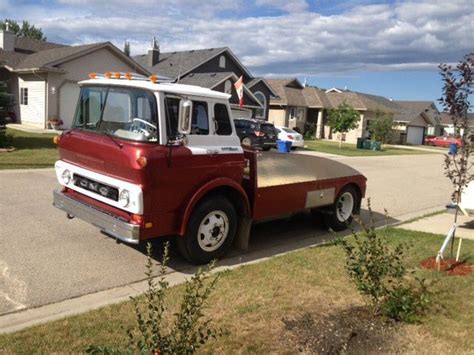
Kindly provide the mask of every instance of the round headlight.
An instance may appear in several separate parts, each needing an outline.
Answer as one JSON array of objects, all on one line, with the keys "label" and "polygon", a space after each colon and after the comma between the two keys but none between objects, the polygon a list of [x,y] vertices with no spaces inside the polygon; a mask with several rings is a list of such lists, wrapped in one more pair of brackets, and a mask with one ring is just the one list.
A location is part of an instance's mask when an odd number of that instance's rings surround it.
[{"label": "round headlight", "polygon": [[130,201],[130,196],[128,191],[126,190],[122,190],[119,195],[119,202],[123,207],[127,207]]},{"label": "round headlight", "polygon": [[66,185],[70,183],[71,179],[71,175],[70,171],[66,169],[66,171],[65,169],[61,175],[61,179],[62,178],[64,184],[66,184]]}]

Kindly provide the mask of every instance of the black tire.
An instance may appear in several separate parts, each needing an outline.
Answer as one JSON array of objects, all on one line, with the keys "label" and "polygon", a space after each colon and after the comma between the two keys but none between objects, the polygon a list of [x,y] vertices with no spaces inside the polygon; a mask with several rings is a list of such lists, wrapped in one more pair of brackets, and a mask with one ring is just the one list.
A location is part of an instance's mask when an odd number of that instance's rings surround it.
[{"label": "black tire", "polygon": [[[221,195],[206,199],[199,203],[192,213],[188,223],[187,231],[185,235],[181,237],[177,237],[177,244],[179,252],[190,262],[197,265],[208,263],[212,260],[221,258],[230,248],[233,242],[236,233],[237,225],[237,214],[234,207],[230,201]],[[219,239],[215,239],[206,246],[206,237],[203,233],[199,234],[200,227],[210,229],[210,227],[206,227],[206,219],[210,224],[212,219],[222,224],[224,227],[213,227],[212,238],[216,238],[222,233],[221,228],[225,228],[227,224],[227,235],[222,235]],[[217,240],[216,246],[210,245]],[[219,234],[214,237],[214,232]],[[224,219],[227,218],[227,223]],[[215,212],[213,216],[211,214]]]},{"label": "black tire", "polygon": [[[347,228],[351,223],[353,219],[353,215],[359,213],[360,207],[361,198],[359,193],[355,187],[351,186],[345,186],[340,192],[336,198],[335,203],[326,210],[323,216],[326,227],[331,229],[334,231],[341,231]],[[351,213],[343,213],[342,206],[343,203],[349,203],[347,198],[351,198],[353,203]]]}]

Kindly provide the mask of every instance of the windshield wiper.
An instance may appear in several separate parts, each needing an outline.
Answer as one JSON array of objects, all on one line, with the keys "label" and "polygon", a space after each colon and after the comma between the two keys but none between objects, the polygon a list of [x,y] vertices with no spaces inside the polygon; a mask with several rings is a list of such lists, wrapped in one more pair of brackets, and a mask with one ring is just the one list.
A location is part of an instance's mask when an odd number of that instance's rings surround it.
[{"label": "windshield wiper", "polygon": [[114,139],[113,135],[109,133],[104,131],[105,132],[101,132],[105,135],[110,138],[113,143],[116,144],[121,150],[123,147],[123,145]]}]

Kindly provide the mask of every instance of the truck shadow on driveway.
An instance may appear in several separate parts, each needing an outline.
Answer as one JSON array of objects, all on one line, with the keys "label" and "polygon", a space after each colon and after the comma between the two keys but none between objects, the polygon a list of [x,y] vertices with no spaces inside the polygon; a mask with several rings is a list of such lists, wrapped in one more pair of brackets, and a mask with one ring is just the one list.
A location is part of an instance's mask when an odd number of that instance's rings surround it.
[{"label": "truck shadow on driveway", "polygon": [[[244,263],[253,262],[296,250],[329,242],[340,236],[347,236],[351,234],[351,229],[335,233],[330,231],[325,227],[321,218],[313,219],[310,213],[299,213],[288,218],[258,223],[252,226],[248,252],[233,248],[223,259],[218,261],[217,266],[236,266]],[[188,274],[192,274],[199,268],[187,262],[178,253],[172,238],[159,238],[152,241],[153,253],[152,257],[159,263],[161,259],[166,241],[171,241],[169,272],[177,271]],[[399,220],[372,211],[372,217],[377,227],[394,224]],[[361,210],[361,219],[368,224],[370,218],[368,210]],[[143,253],[146,253],[146,242],[132,247]],[[357,223],[353,222],[352,227],[359,230]]]}]

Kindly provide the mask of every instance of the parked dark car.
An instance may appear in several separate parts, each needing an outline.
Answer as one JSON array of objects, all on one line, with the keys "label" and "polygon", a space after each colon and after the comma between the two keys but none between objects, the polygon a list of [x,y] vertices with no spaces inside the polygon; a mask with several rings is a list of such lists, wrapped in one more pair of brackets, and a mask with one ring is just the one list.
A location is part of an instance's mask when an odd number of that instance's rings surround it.
[{"label": "parked dark car", "polygon": [[266,151],[271,149],[272,147],[276,147],[277,134],[274,125],[268,122],[263,120],[251,119],[235,119],[234,122],[236,129],[238,135],[240,139],[243,146],[249,146],[253,148],[261,149]]}]

